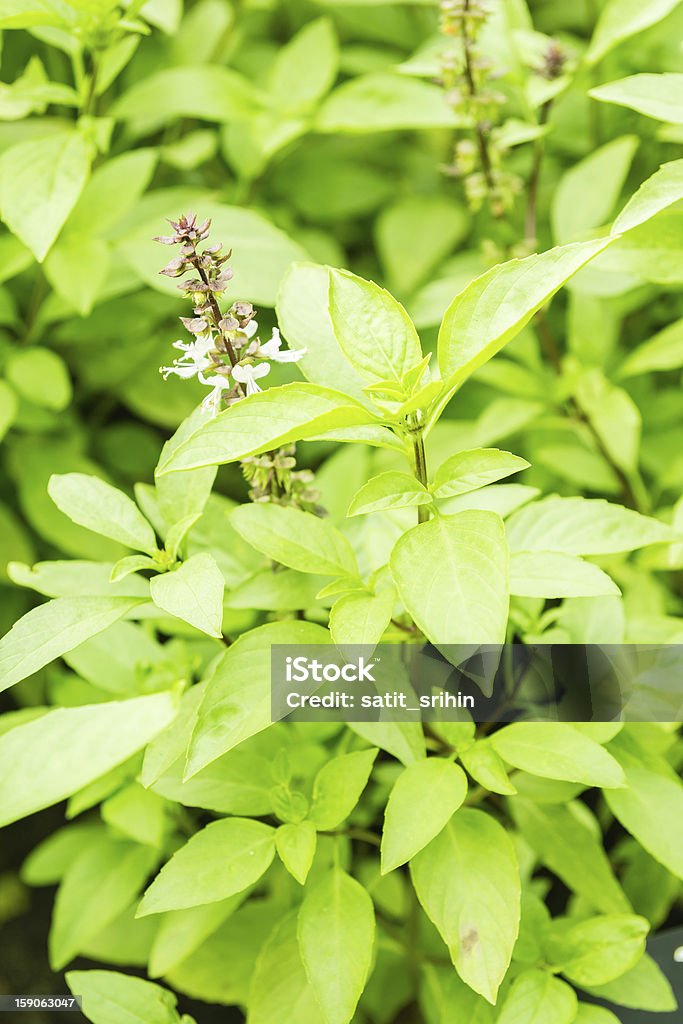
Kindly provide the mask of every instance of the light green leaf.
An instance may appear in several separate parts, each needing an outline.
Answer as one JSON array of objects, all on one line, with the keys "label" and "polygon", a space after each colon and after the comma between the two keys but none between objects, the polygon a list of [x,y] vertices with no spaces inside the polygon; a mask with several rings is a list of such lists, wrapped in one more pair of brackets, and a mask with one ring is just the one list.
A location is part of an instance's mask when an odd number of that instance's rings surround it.
[{"label": "light green leaf", "polygon": [[186,776],[190,777],[244,740],[260,732],[271,724],[271,691],[270,687],[271,647],[277,644],[330,644],[330,634],[326,629],[313,623],[291,620],[266,624],[244,634],[226,651],[208,680],[188,750]]},{"label": "light green leaf", "polygon": [[52,918],[49,939],[49,954],[52,970],[59,971],[77,955],[85,950],[90,942],[135,900],[154,866],[155,854],[151,849],[117,839],[104,832],[97,839],[80,850],[66,872],[58,891]]},{"label": "light green leaf", "polygon": [[544,865],[561,879],[566,886],[583,898],[592,906],[606,914],[628,912],[631,908],[628,901],[615,877],[601,841],[579,815],[572,813],[571,806],[553,805],[540,806],[529,800],[517,797],[510,805],[513,816],[524,838],[535,851]]},{"label": "light green leaf", "polygon": [[368,742],[388,752],[403,764],[408,765],[426,756],[424,733],[421,723],[412,722],[372,721],[370,722],[348,722],[349,728]]},{"label": "light green leaf", "polygon": [[622,41],[646,29],[660,21],[673,11],[679,4],[681,0],[650,0],[646,6],[635,0],[608,0],[601,12],[585,58],[588,64],[595,64]]},{"label": "light green leaf", "polygon": [[[464,237],[469,227],[469,219],[463,206],[455,200],[439,195],[410,195],[402,198],[392,205],[384,208],[378,218],[375,230],[378,251],[390,283],[399,293],[408,294],[418,287]],[[405,258],[406,252],[410,252],[410,259]]]},{"label": "light green leaf", "polygon": [[[467,793],[467,779],[461,768],[449,761],[436,757],[432,757],[414,763],[402,772],[390,793],[385,812],[381,851],[382,874],[391,871],[405,863],[428,844],[445,826],[463,802]],[[429,814],[425,813],[425,800],[428,804]]]},{"label": "light green leaf", "polygon": [[492,746],[504,760],[515,767],[543,777],[582,783],[588,786],[617,787],[625,785],[624,775],[617,761],[600,745],[566,723],[544,722],[519,722],[506,726],[491,737]]},{"label": "light green leaf", "polygon": [[677,1001],[668,980],[657,964],[649,955],[645,954],[636,966],[614,981],[601,986],[589,986],[586,990],[597,997],[622,1006],[654,1012],[664,1012],[677,1010]]},{"label": "light green leaf", "polygon": [[502,520],[494,512],[465,511],[452,516],[445,516],[414,527],[400,538],[391,554],[391,569],[404,604],[418,626],[433,643],[450,644],[499,643],[504,641],[508,610],[508,556]]},{"label": "light green leaf", "polygon": [[190,118],[210,121],[225,122],[249,117],[259,105],[258,95],[247,79],[236,71],[214,64],[166,68],[145,77],[131,86],[116,101],[108,112],[118,120],[141,122],[147,127],[155,127],[180,118]]},{"label": "light green leaf", "polygon": [[515,978],[504,1001],[496,1024],[565,1024],[571,1024],[575,1021],[578,1003],[576,995],[570,986],[546,972],[539,969],[526,970]]},{"label": "light green leaf", "polygon": [[144,746],[171,721],[175,713],[175,702],[169,693],[159,693],[123,701],[52,710],[35,720],[17,727],[0,737],[0,825],[4,825],[64,799],[125,761]]},{"label": "light green leaf", "polygon": [[395,508],[412,507],[431,503],[432,499],[426,488],[415,477],[405,473],[394,471],[388,471],[372,478],[359,489],[353,497],[347,513],[348,517]]},{"label": "light green leaf", "polygon": [[649,220],[658,213],[666,209],[683,198],[683,159],[662,164],[659,170],[644,182],[628,202],[615,221],[612,230],[613,234],[622,234],[635,228]]},{"label": "light green leaf", "polygon": [[296,508],[267,503],[253,503],[239,506],[232,512],[231,521],[238,533],[251,545],[275,561],[299,571],[321,575],[356,576],[358,571],[351,546],[344,536],[328,521]]},{"label": "light green leaf", "polygon": [[145,555],[131,555],[123,558],[113,565],[109,578],[112,584],[118,583],[137,572],[150,569],[156,571],[159,569],[159,564],[153,559]]},{"label": "light green leaf", "polygon": [[376,594],[359,592],[344,595],[337,600],[331,609],[329,626],[333,642],[339,645],[351,644],[356,645],[370,645],[374,647],[380,640],[390,623],[396,598],[392,588]]},{"label": "light green leaf", "polygon": [[[683,878],[683,784],[664,758],[647,750],[636,742],[633,735],[623,730],[608,746],[609,752],[618,762],[626,775],[626,789],[607,792],[605,796],[612,812],[621,823],[651,855],[679,878]],[[666,828],[662,828],[662,822],[666,822]]]},{"label": "light green leaf", "polygon": [[492,792],[504,795],[515,795],[517,790],[510,780],[503,761],[492,747],[489,739],[475,741],[473,746],[461,751],[459,755],[461,762],[471,776],[482,786]]},{"label": "light green leaf", "polygon": [[[455,971],[448,967],[438,967],[426,963],[422,968],[425,986],[422,990],[420,1002],[425,1009],[425,1020],[433,1024],[446,1024],[462,1020],[470,1024],[494,1024],[496,1013],[495,1009],[461,980]],[[430,1013],[432,1006],[435,1014]]]},{"label": "light green leaf", "polygon": [[203,425],[180,444],[158,468],[158,474],[238,461],[248,456],[295,441],[313,437],[339,428],[369,424],[378,422],[367,409],[340,392],[304,382],[285,385],[249,396]]},{"label": "light green leaf", "polygon": [[183,1024],[176,1010],[176,997],[172,992],[148,981],[134,976],[106,970],[70,971],[65,976],[72,994],[83,996],[83,1014],[94,1024],[179,1024]]},{"label": "light green leaf", "polygon": [[367,783],[378,752],[376,748],[344,754],[330,759],[319,770],[314,781],[311,807],[309,817],[319,831],[327,831],[337,828],[351,813],[356,806]]},{"label": "light green leaf", "polygon": [[7,149],[0,159],[0,215],[12,232],[29,247],[39,262],[44,259],[82,191],[90,171],[91,148],[79,131],[68,130],[21,142]]},{"label": "light green leaf", "polygon": [[279,49],[268,76],[269,91],[280,109],[292,113],[298,113],[309,109],[328,92],[336,78],[339,59],[337,38],[331,19],[321,18],[307,23],[289,43]]},{"label": "light green leaf", "polygon": [[320,109],[315,124],[316,131],[365,134],[383,131],[456,126],[456,119],[445,99],[443,90],[436,86],[403,76],[383,73],[376,73],[357,77],[337,88],[328,98]]},{"label": "light green leaf", "polygon": [[557,968],[571,981],[580,986],[605,984],[616,979],[636,965],[645,952],[645,942],[649,929],[649,923],[645,918],[627,914],[617,915],[611,914],[575,922],[570,919],[556,919],[549,928],[544,937],[544,949],[549,962]]},{"label": "light green leaf", "polygon": [[280,919],[259,952],[252,978],[248,999],[248,1016],[249,1024],[309,1024],[322,1024],[321,1007],[310,984],[303,964],[297,936],[297,914],[293,911]]},{"label": "light green leaf", "polygon": [[93,173],[71,214],[67,228],[68,235],[103,236],[116,229],[145,191],[151,180],[158,160],[157,151],[153,148],[141,148],[122,153],[99,165]]},{"label": "light green leaf", "polygon": [[580,237],[607,222],[622,189],[639,141],[637,136],[628,135],[617,138],[598,148],[565,172],[553,194],[551,213],[554,240],[558,243],[563,243]]},{"label": "light green leaf", "polygon": [[119,541],[129,547],[153,555],[157,549],[154,531],[132,500],[121,491],[96,477],[78,473],[51,476],[48,486],[48,493],[58,508],[74,522],[104,536]]},{"label": "light green leaf", "polygon": [[368,397],[362,390],[364,381],[342,351],[334,332],[328,309],[329,268],[316,264],[294,262],[283,277],[277,301],[276,312],[280,328],[290,347],[294,349],[305,349],[306,353],[297,365],[308,380],[318,385],[334,388],[343,380],[345,394],[362,404],[368,405]]},{"label": "light green leaf", "polygon": [[153,791],[143,788],[138,782],[133,782],[120,789],[101,804],[101,818],[114,829],[138,843],[158,848],[162,846],[167,830],[167,803]]},{"label": "light green leaf", "polygon": [[161,919],[150,953],[148,971],[150,977],[159,977],[167,974],[194,952],[240,905],[244,899],[244,894],[237,894],[225,900],[186,909],[167,912]]},{"label": "light green leaf", "polygon": [[144,602],[142,598],[114,597],[64,597],[46,603],[33,609],[17,621],[9,632],[0,641],[0,691],[29,676],[55,659],[70,651],[89,638],[101,632]]},{"label": "light green leaf", "polygon": [[630,108],[649,117],[675,124],[683,124],[683,74],[672,73],[638,74],[596,87],[590,90],[588,95],[597,100]]},{"label": "light green leaf", "polygon": [[520,879],[514,848],[508,833],[490,814],[466,808],[461,810],[431,843],[411,861],[411,875],[420,902],[447,945],[453,962],[462,980],[491,1003],[495,1004],[499,988],[509,966],[520,923]]},{"label": "light green leaf", "polygon": [[[155,476],[155,487],[160,511],[166,523],[170,526],[204,511],[215,480],[217,469],[212,466],[178,473]],[[200,404],[180,425],[174,434],[163,446],[159,460],[160,465],[170,459],[178,447],[200,427],[211,419],[211,411]]]},{"label": "light green leaf", "polygon": [[579,1003],[578,1011],[577,1015],[574,1019],[574,1024],[620,1024],[618,1018],[609,1010],[597,1005],[583,1003]]},{"label": "light green leaf", "polygon": [[321,1006],[325,1024],[350,1024],[371,967],[375,927],[374,911],[371,898],[362,886],[339,868],[335,868],[323,877],[306,895],[300,909],[298,919],[298,933],[300,950],[307,976]]},{"label": "light green leaf", "polygon": [[153,577],[150,583],[150,593],[157,606],[211,636],[221,639],[222,633],[224,578],[213,556],[207,552],[193,555],[177,569]]},{"label": "light green leaf", "polygon": [[510,591],[512,595],[525,597],[556,598],[598,596],[621,593],[619,588],[609,576],[598,567],[574,556],[547,551],[513,552],[510,562]]},{"label": "light green leaf", "polygon": [[317,840],[317,834],[314,824],[309,821],[302,821],[297,823],[287,823],[280,826],[276,832],[275,841],[276,849],[282,861],[289,872],[300,884],[304,885],[315,855]]},{"label": "light green leaf", "polygon": [[213,821],[191,837],[189,841],[176,852],[162,869],[145,893],[137,913],[138,917],[216,902],[237,894],[256,882],[265,873],[273,859],[275,851],[274,839],[275,829],[258,821],[235,817]]},{"label": "light green leaf", "polygon": [[5,381],[0,381],[0,441],[2,441],[13,422],[17,411],[18,405],[17,399],[13,391]]},{"label": "light green leaf", "polygon": [[526,460],[495,448],[482,448],[460,452],[448,458],[441,464],[434,477],[432,488],[435,498],[445,498],[470,492],[528,468],[529,464]]},{"label": "light green leaf", "polygon": [[108,245],[100,239],[65,232],[64,236],[59,238],[46,257],[44,267],[46,276],[53,288],[66,303],[75,307],[81,316],[87,316],[102,293],[110,270],[111,258]]},{"label": "light green leaf", "polygon": [[532,317],[576,272],[610,244],[610,240],[602,239],[563,246],[520,260],[513,260],[495,267],[473,281],[452,302],[443,318],[438,337],[438,359],[444,381],[445,395],[449,397],[457,387],[479,367],[491,358],[527,324]]},{"label": "light green leaf", "polygon": [[662,523],[619,505],[609,503],[601,499],[550,496],[526,506],[513,514],[507,522],[507,536],[512,551],[551,551],[574,555],[592,556],[625,552],[673,539],[669,528]]},{"label": "light green leaf", "polygon": [[345,271],[331,270],[329,280],[329,310],[334,332],[340,347],[348,359],[361,375],[371,381],[384,380],[400,381],[404,374],[422,360],[423,355],[416,330],[404,308],[388,292],[377,285]]},{"label": "light green leaf", "polygon": [[637,471],[639,460],[642,420],[638,406],[627,392],[611,383],[598,369],[592,369],[582,374],[577,383],[575,394],[578,405],[593,428],[611,461],[628,475]]},{"label": "light green leaf", "polygon": [[623,378],[640,375],[654,371],[660,371],[683,368],[683,319],[679,319],[661,330],[650,339],[639,345],[631,351],[619,369],[619,376]]},{"label": "light green leaf", "polygon": [[48,349],[36,346],[13,352],[7,360],[5,371],[7,380],[24,399],[39,406],[55,411],[61,411],[70,404],[72,396],[72,384],[66,365],[60,356]]}]

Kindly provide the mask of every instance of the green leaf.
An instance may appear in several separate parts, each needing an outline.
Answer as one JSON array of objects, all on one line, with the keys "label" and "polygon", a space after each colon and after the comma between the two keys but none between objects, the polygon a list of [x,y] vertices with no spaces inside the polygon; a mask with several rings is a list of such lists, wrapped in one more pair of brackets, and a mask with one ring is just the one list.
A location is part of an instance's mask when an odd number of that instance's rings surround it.
[{"label": "green leaf", "polygon": [[[457,974],[449,967],[436,967],[430,964],[426,964],[422,967],[425,984],[421,994],[420,1001],[425,1008],[425,1020],[435,1024],[447,1024],[451,1021],[465,1021],[469,1024],[495,1024],[495,1009],[469,987],[463,983]],[[433,1006],[435,1016],[429,1012]]]},{"label": "green leaf", "polygon": [[504,795],[515,795],[517,790],[510,780],[504,764],[502,760],[490,744],[490,740],[477,740],[473,745],[459,753],[460,760],[472,778],[482,786],[492,792]]},{"label": "green leaf", "polygon": [[210,636],[222,638],[224,578],[213,556],[207,552],[193,555],[178,568],[167,573],[154,576],[150,582],[150,590],[152,598],[158,607],[195,627]]},{"label": "green leaf", "polygon": [[565,172],[553,194],[551,217],[554,241],[563,243],[580,237],[606,223],[621,192],[639,141],[637,136],[628,135],[614,139],[590,153],[586,158],[571,167]]},{"label": "green leaf", "polygon": [[310,1024],[321,1024],[321,1007],[310,984],[303,964],[297,936],[297,912],[291,912],[283,917],[275,926],[258,954],[248,997],[248,1014],[249,1024]]},{"label": "green leaf", "polygon": [[573,556],[554,552],[553,551],[513,552],[510,562],[510,591],[512,595],[524,597],[557,598],[595,596],[620,593],[619,588],[609,576],[598,567]]},{"label": "green leaf", "polygon": [[[391,791],[386,807],[381,850],[382,874],[386,873],[404,864],[429,843],[445,826],[463,802],[467,793],[467,779],[461,768],[449,761],[436,757],[429,757],[404,769]],[[429,802],[429,814],[425,813],[425,801]]]},{"label": "green leaf", "polygon": [[140,978],[106,970],[70,971],[64,976],[73,995],[83,995],[83,1014],[94,1024],[179,1024],[183,1024],[176,1010],[176,996],[168,990]]},{"label": "green leaf", "polygon": [[544,722],[519,722],[504,727],[491,737],[492,746],[504,760],[515,767],[546,778],[582,783],[588,786],[617,787],[624,785],[624,775],[617,761],[600,745],[566,723]]},{"label": "green leaf", "polygon": [[83,135],[79,131],[68,130],[21,142],[7,149],[0,159],[0,215],[10,229],[34,254],[38,261],[42,263],[83,189],[89,173],[91,150]]},{"label": "green leaf", "polygon": [[451,516],[444,516],[410,529],[397,542],[391,556],[391,569],[404,604],[418,626],[433,643],[450,644],[500,643],[504,641],[508,610],[508,556],[502,520],[495,513],[466,511]]},{"label": "green leaf", "polygon": [[300,909],[298,919],[298,935],[301,954],[307,976],[320,1004],[325,1024],[350,1024],[370,970],[372,958],[375,927],[374,911],[371,898],[362,886],[339,868],[335,868],[323,877],[306,895]]},{"label": "green leaf", "polygon": [[466,451],[462,451],[448,458],[441,464],[434,477],[432,488],[435,498],[444,498],[467,493],[521,471],[529,467],[529,462],[510,453],[493,448],[481,448]]},{"label": "green leaf", "polygon": [[669,528],[659,521],[642,515],[630,509],[598,499],[550,496],[526,506],[513,514],[507,522],[507,536],[512,551],[550,551],[573,555],[592,556],[625,552],[669,540],[672,536]]},{"label": "green leaf", "polygon": [[158,161],[157,151],[153,148],[141,148],[122,153],[99,165],[92,174],[70,216],[66,231],[68,235],[95,236],[105,236],[117,228],[125,216],[142,196],[151,180]]},{"label": "green leaf", "polygon": [[231,522],[239,534],[250,544],[273,560],[299,571],[321,575],[356,576],[358,571],[354,555],[349,542],[329,521],[295,508],[268,503],[253,503],[239,506],[232,513]]},{"label": "green leaf", "polygon": [[89,638],[101,632],[143,603],[145,599],[122,597],[63,597],[34,608],[15,623],[9,633],[0,639],[0,691],[29,676],[55,659],[70,651]]},{"label": "green leaf", "polygon": [[519,260],[513,260],[495,267],[476,279],[457,295],[445,313],[439,332],[438,357],[445,388],[444,404],[450,396],[477,368],[485,363],[506,345],[574,274],[611,243],[605,239],[567,245]]},{"label": "green leaf", "polygon": [[349,728],[368,742],[388,752],[403,764],[408,765],[426,756],[425,742],[423,730],[421,723],[414,722],[371,721],[373,722],[348,722]]},{"label": "green leaf", "polygon": [[496,1024],[551,1024],[571,1024],[575,1021],[578,1003],[576,995],[568,984],[539,969],[526,970],[515,978],[503,1003]]},{"label": "green leaf", "polygon": [[173,719],[175,712],[175,702],[169,693],[159,693],[123,701],[51,710],[39,718],[17,727],[0,737],[0,825],[4,825],[64,799],[125,761],[143,747]]},{"label": "green leaf", "polygon": [[422,360],[423,355],[416,330],[404,308],[388,292],[377,285],[345,271],[331,270],[329,280],[329,310],[334,332],[341,349],[358,372],[370,381],[385,380],[401,380],[405,373]]},{"label": "green leaf", "polygon": [[631,351],[618,370],[621,378],[640,375],[654,371],[662,371],[683,368],[683,319],[679,319],[661,330],[650,339],[639,345]]},{"label": "green leaf", "polygon": [[611,383],[598,369],[592,369],[581,375],[576,386],[575,397],[580,408],[588,420],[611,461],[628,475],[637,472],[639,459],[642,419],[638,406],[627,392]]},{"label": "green leaf", "polygon": [[359,489],[351,500],[347,515],[353,516],[395,508],[412,507],[431,503],[432,499],[426,488],[415,477],[405,473],[394,471],[388,471],[372,478]]},{"label": "green leaf", "polygon": [[339,87],[330,95],[321,108],[315,123],[316,130],[322,132],[343,132],[363,134],[417,128],[456,127],[456,119],[445,99],[443,90],[439,87],[403,76],[383,73],[377,73],[357,77]]},{"label": "green leaf", "polygon": [[48,349],[37,346],[13,352],[7,361],[5,371],[7,379],[24,399],[41,407],[55,411],[61,411],[70,404],[72,396],[72,386],[68,369],[60,356]]},{"label": "green leaf", "polygon": [[94,841],[80,850],[66,872],[58,891],[53,913],[49,938],[49,954],[52,970],[59,971],[77,955],[85,950],[91,941],[135,900],[154,865],[155,853],[150,849],[112,837],[105,832]]},{"label": "green leaf", "polygon": [[207,422],[181,443],[157,469],[158,474],[238,461],[246,457],[299,440],[314,437],[336,429],[378,422],[367,409],[340,392],[305,382],[285,385],[249,396]]},{"label": "green leaf", "polygon": [[585,1003],[579,1003],[578,1011],[577,1015],[574,1019],[574,1024],[620,1024],[619,1020],[611,1011],[599,1006]]},{"label": "green leaf", "polygon": [[145,893],[137,913],[138,917],[170,910],[182,909],[219,901],[241,892],[259,879],[271,864],[275,851],[275,829],[258,821],[234,817],[212,822],[196,833],[173,855],[154,880]]},{"label": "green leaf", "polygon": [[222,901],[186,909],[167,912],[161,919],[150,953],[148,971],[150,977],[159,977],[167,974],[184,961],[240,906],[244,899],[244,894],[237,894]]},{"label": "green leaf", "polygon": [[96,477],[78,473],[51,476],[48,486],[48,493],[58,508],[74,522],[104,536],[118,541],[131,548],[153,555],[157,549],[154,531],[134,502],[121,491]]},{"label": "green leaf", "polygon": [[629,912],[631,908],[628,901],[615,877],[601,840],[579,815],[572,812],[572,805],[539,805],[529,800],[520,797],[510,802],[510,809],[525,841],[531,846],[545,866],[562,880],[567,887],[586,900],[588,904],[607,914]]},{"label": "green leaf", "polygon": [[305,349],[306,353],[297,365],[308,380],[318,385],[334,388],[343,380],[345,394],[362,404],[368,405],[368,395],[362,391],[364,381],[350,362],[341,348],[335,335],[328,309],[329,268],[315,264],[294,262],[283,277],[275,311],[283,334],[291,349]]},{"label": "green leaf", "polygon": [[650,27],[663,19],[677,7],[681,0],[652,0],[645,7],[636,0],[609,0],[602,9],[585,58],[588,64],[595,64],[622,41]]},{"label": "green leaf", "polygon": [[[605,796],[611,811],[620,822],[653,857],[679,878],[683,878],[683,784],[666,760],[637,743],[633,735],[623,730],[608,746],[609,752],[618,762],[626,775],[626,789],[607,792]],[[662,821],[667,823],[666,829],[662,827]]]},{"label": "green leaf", "polygon": [[[469,219],[462,205],[453,199],[439,195],[410,195],[402,198],[392,205],[384,208],[377,219],[375,231],[378,251],[391,286],[400,293],[409,294],[422,283],[464,237],[469,227]],[[409,252],[410,258],[404,256]]]},{"label": "green leaf", "polygon": [[356,806],[367,783],[378,752],[376,748],[344,754],[330,759],[319,770],[314,781],[311,806],[309,818],[320,832],[336,829],[351,813]]},{"label": "green leaf", "polygon": [[111,257],[108,245],[103,240],[83,235],[75,235],[65,229],[64,236],[59,238],[46,257],[44,267],[46,276],[53,288],[66,303],[75,307],[81,316],[87,316],[103,292],[111,266]]},{"label": "green leaf", "polygon": [[520,923],[520,879],[514,848],[508,833],[492,816],[481,811],[465,808],[460,810],[435,839],[411,861],[411,874],[417,895],[425,911],[437,928],[447,946],[456,969],[462,980],[491,1003],[495,1004],[499,988],[509,966]]},{"label": "green leaf", "polygon": [[276,832],[275,843],[277,852],[288,871],[300,884],[304,885],[315,856],[317,837],[316,829],[313,823],[309,821],[303,821],[296,823],[289,823],[281,825]]},{"label": "green leaf", "polygon": [[271,646],[279,644],[330,644],[330,633],[322,627],[313,623],[292,620],[266,624],[243,634],[224,654],[209,677],[188,750],[186,775],[187,779],[246,739],[260,732],[271,724]]},{"label": "green leaf", "polygon": [[362,593],[350,593],[339,598],[331,609],[329,626],[333,642],[339,645],[349,644],[374,646],[379,642],[390,623],[396,598],[392,588],[376,594]]},{"label": "green leaf", "polygon": [[117,120],[141,122],[147,127],[155,127],[180,118],[189,118],[220,122],[227,122],[251,116],[255,105],[260,106],[258,95],[247,79],[236,71],[217,65],[207,65],[166,68],[146,76],[126,90],[115,102],[109,112]]},{"label": "green leaf", "polygon": [[593,995],[618,1005],[655,1012],[673,1011],[677,1009],[677,1001],[668,980],[657,964],[649,955],[645,954],[636,966],[614,981],[601,986],[592,986],[585,988]]},{"label": "green leaf", "polygon": [[13,391],[4,381],[0,381],[0,442],[4,437],[11,426],[16,416],[18,405],[17,399]]},{"label": "green leaf", "polygon": [[645,918],[627,914],[617,915],[606,915],[576,922],[569,919],[555,919],[544,937],[544,949],[550,963],[557,968],[571,981],[580,986],[605,984],[619,977],[636,965],[645,952],[645,942],[649,929],[649,923]]},{"label": "green leaf", "polygon": [[615,221],[612,230],[613,234],[622,234],[635,228],[649,220],[658,213],[666,209],[683,198],[683,159],[662,164],[659,170],[644,182],[630,199]]},{"label": "green leaf", "polygon": [[123,835],[132,839],[139,843],[157,848],[161,847],[167,831],[166,802],[154,792],[144,788],[136,781],[120,789],[101,804],[101,815],[103,820]]},{"label": "green leaf", "polygon": [[280,109],[292,113],[296,113],[308,110],[329,91],[336,78],[339,60],[338,43],[333,24],[329,18],[320,18],[306,24],[289,43],[279,49],[268,76],[269,91]]},{"label": "green leaf", "polygon": [[588,95],[597,100],[630,108],[649,117],[675,124],[683,124],[683,74],[673,73],[638,74],[599,86],[590,90]]}]

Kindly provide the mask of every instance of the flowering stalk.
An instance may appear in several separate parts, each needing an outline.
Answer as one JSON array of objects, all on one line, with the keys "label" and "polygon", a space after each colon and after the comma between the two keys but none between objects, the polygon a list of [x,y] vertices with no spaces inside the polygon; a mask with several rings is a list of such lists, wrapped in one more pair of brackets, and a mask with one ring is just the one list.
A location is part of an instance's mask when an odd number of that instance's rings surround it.
[{"label": "flowering stalk", "polygon": [[[305,350],[283,350],[279,330],[275,327],[270,338],[265,344],[260,341],[254,308],[250,303],[236,301],[224,316],[218,303],[234,274],[227,264],[232,251],[224,253],[222,243],[198,249],[209,237],[210,220],[198,225],[196,215],[188,215],[169,222],[175,234],[155,237],[160,244],[180,246],[180,254],[172,259],[160,273],[173,278],[180,278],[192,271],[196,276],[182,281],[178,288],[192,300],[194,316],[179,318],[194,340],[187,342],[178,339],[173,346],[184,353],[170,365],[159,368],[166,379],[172,374],[184,379],[196,378],[212,390],[203,403],[215,416],[222,408],[262,390],[258,382],[269,373],[272,362],[296,362],[305,354]],[[242,471],[250,486],[249,498],[255,502],[274,501],[283,504],[293,504],[317,513],[322,511],[316,503],[317,493],[310,488],[314,475],[308,470],[295,471],[295,446],[292,445],[242,460]]]}]

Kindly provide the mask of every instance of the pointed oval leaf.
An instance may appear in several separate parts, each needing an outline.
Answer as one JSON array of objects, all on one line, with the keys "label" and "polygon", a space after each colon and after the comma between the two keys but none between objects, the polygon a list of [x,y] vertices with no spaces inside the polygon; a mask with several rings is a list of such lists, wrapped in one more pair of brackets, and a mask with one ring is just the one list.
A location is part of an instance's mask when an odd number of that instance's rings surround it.
[{"label": "pointed oval leaf", "polygon": [[394,471],[389,471],[372,478],[357,491],[352,500],[347,513],[348,517],[395,508],[412,507],[430,503],[432,499],[426,488],[415,477],[405,473]]},{"label": "pointed oval leaf", "polygon": [[[436,757],[429,757],[406,768],[399,777],[390,794],[386,808],[382,838],[381,853],[382,873],[386,873],[405,863],[428,844],[445,826],[463,802],[467,793],[467,779],[461,768],[449,761]],[[429,813],[425,813],[425,801],[428,801]]]},{"label": "pointed oval leaf", "polygon": [[237,507],[232,513],[231,522],[239,534],[249,543],[275,561],[302,572],[324,575],[355,576],[358,571],[354,554],[348,541],[329,521],[296,508],[267,503],[251,503]]},{"label": "pointed oval leaf", "polygon": [[114,539],[135,550],[143,551],[151,555],[157,550],[156,538],[152,527],[132,500],[121,491],[97,477],[79,473],[69,473],[51,476],[48,486],[48,493],[58,508],[74,522],[104,536]]},{"label": "pointed oval leaf", "polygon": [[151,596],[158,607],[209,635],[218,638],[222,637],[224,578],[213,556],[207,552],[193,555],[176,570],[153,577],[150,583]]},{"label": "pointed oval leaf", "polygon": [[275,829],[258,821],[242,818],[226,818],[211,823],[196,833],[173,855],[146,891],[137,913],[138,917],[170,910],[184,909],[223,900],[242,891],[257,881],[269,867],[275,852]]},{"label": "pointed oval leaf", "polygon": [[512,554],[510,562],[510,593],[516,596],[549,598],[586,597],[620,593],[619,586],[600,568],[577,557],[559,553],[546,551],[544,552],[516,552]]},{"label": "pointed oval leaf", "polygon": [[460,452],[448,458],[439,468],[435,474],[432,489],[436,498],[444,498],[464,494],[493,483],[508,476],[528,468],[530,464],[526,460],[507,452],[496,449],[481,448]]},{"label": "pointed oval leaf", "polygon": [[515,767],[546,778],[582,783],[589,786],[599,786],[610,788],[624,786],[625,776],[619,764],[602,746],[567,723],[545,722],[519,722],[506,726],[491,737],[492,746],[504,760]]}]

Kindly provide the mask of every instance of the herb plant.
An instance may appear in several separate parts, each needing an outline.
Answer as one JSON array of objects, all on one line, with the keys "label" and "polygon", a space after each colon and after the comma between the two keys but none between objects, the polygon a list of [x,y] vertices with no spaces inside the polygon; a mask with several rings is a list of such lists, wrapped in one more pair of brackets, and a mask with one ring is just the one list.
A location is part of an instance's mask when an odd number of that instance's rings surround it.
[{"label": "herb plant", "polygon": [[[673,686],[646,722],[432,722],[271,722],[270,651],[277,644],[677,644],[683,637],[683,533],[681,231],[680,3],[612,0],[592,5],[465,0],[420,3],[180,0],[1,0],[4,84],[0,85],[1,431],[4,435],[0,545],[0,690],[0,820],[9,844],[0,921],[21,914],[27,887],[58,886],[46,941],[52,971],[62,974],[93,1024],[180,1024],[230,1005],[251,1024],[608,1024],[619,1019],[590,998],[657,1014],[676,1007],[669,982],[644,947],[650,932],[678,919],[683,871],[680,692]],[[11,845],[28,817],[65,802],[65,824],[52,817],[21,867]]]}]

